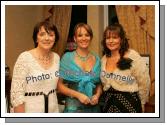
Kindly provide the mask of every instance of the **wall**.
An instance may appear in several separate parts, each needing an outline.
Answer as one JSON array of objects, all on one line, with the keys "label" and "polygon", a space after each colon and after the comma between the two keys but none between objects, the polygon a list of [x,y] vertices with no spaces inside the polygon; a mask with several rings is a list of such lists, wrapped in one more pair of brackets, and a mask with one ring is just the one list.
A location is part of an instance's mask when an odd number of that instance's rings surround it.
[{"label": "wall", "polygon": [[[14,65],[20,53],[26,50],[32,49],[34,46],[32,37],[33,29],[33,28],[37,21],[40,21],[43,17],[43,6],[23,5],[8,5],[6,6],[5,7],[5,64],[7,64],[10,68],[10,72],[12,76],[12,74]],[[87,21],[88,23],[92,28],[94,35],[91,45],[90,49],[96,53],[100,56],[102,56],[102,48],[101,44],[102,36],[104,29],[104,23],[103,19],[104,17],[103,10],[103,6],[89,5],[88,6],[88,10]]]},{"label": "wall", "polygon": [[24,5],[6,5],[5,8],[5,64],[7,64],[10,68],[10,72],[12,76],[12,74],[14,65],[16,61],[16,60],[20,53],[26,50],[28,50],[34,47],[32,36],[33,30],[33,28],[37,21],[41,20],[43,15],[41,14],[43,13],[42,6]]}]

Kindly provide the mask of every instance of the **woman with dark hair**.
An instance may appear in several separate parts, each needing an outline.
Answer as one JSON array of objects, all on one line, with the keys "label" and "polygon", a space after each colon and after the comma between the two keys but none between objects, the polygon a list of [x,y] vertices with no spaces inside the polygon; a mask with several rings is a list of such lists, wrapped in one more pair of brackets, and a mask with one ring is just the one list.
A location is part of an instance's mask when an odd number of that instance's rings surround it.
[{"label": "woman with dark hair", "polygon": [[[65,107],[64,112],[69,113],[69,112],[78,113],[91,113],[100,112],[98,105],[99,98],[102,92],[101,88],[100,79],[100,59],[97,55],[92,52],[90,52],[88,48],[89,48],[91,41],[93,37],[93,33],[91,28],[88,24],[82,23],[80,23],[75,26],[74,31],[74,41],[76,42],[77,46],[76,50],[72,52],[66,52],[63,56],[61,60],[60,67],[60,77],[61,77],[58,83],[58,90],[62,93],[67,96],[65,102]],[[66,83],[66,85],[63,84]]]},{"label": "woman with dark hair", "polygon": [[110,26],[109,26],[105,29],[102,42],[104,55],[102,59],[101,60],[101,73],[100,77],[103,85],[104,95],[104,101],[103,112],[112,112],[127,113],[144,112],[144,106],[148,99],[150,83],[149,70],[146,66],[146,62],[142,59],[138,52],[134,50],[129,48],[128,40],[126,36],[125,32],[123,28],[120,24],[114,24]]},{"label": "woman with dark hair", "polygon": [[56,90],[58,78],[58,75],[55,75],[56,71],[57,73],[59,69],[59,59],[60,61],[59,55],[52,51],[53,47],[58,40],[59,39],[59,35],[56,26],[51,23],[47,21],[43,21],[38,23],[37,23],[34,28],[33,37],[35,48],[24,52],[20,54],[15,64],[13,74],[11,88],[11,101],[12,105],[14,108],[14,112],[31,113],[38,113],[59,112],[58,108],[58,104]]}]

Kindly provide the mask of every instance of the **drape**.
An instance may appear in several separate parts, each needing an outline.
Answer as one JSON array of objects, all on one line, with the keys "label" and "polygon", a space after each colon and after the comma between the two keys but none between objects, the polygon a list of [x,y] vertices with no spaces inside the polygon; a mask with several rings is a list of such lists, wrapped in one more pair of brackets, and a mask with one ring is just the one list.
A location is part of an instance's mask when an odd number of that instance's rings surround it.
[{"label": "drape", "polygon": [[60,55],[60,57],[63,55],[66,48],[67,42],[70,26],[71,18],[72,6],[70,5],[56,5],[50,6],[51,5],[47,6],[44,6],[44,15],[45,19],[47,19],[51,21],[57,26],[59,34],[60,37],[58,42],[54,48],[52,49]]},{"label": "drape", "polygon": [[136,50],[141,54],[149,54],[150,56],[150,75],[152,83],[151,84],[151,88],[150,92],[153,96],[154,95],[154,91],[155,71],[155,7],[152,5],[115,5],[118,18],[120,24],[122,24],[126,32],[127,36],[129,39],[129,41],[130,47]]}]

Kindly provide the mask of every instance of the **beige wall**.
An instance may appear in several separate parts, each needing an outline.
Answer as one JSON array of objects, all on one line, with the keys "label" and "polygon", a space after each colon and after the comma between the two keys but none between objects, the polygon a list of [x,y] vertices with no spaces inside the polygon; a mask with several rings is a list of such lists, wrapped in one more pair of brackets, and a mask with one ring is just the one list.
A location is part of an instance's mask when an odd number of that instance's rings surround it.
[{"label": "beige wall", "polygon": [[33,30],[33,28],[36,22],[42,19],[42,13],[43,9],[42,6],[38,6],[28,5],[30,6],[24,5],[7,5],[9,6],[5,6],[5,64],[7,64],[10,68],[11,75],[12,75],[13,69],[14,63],[15,65],[16,60],[20,53],[26,50],[28,50],[34,47],[32,36]]},{"label": "beige wall", "polygon": [[[43,6],[27,5],[7,5],[9,6],[5,6],[5,64],[7,64],[10,68],[11,76],[12,74],[14,65],[16,61],[16,60],[20,53],[26,50],[32,49],[34,46],[32,37],[33,29],[34,25],[43,18]],[[91,45],[90,49],[96,53],[100,56],[102,55],[101,41],[104,28],[104,23],[103,19],[104,17],[103,10],[103,6],[89,5],[88,6],[88,10],[87,21],[88,23],[92,28],[94,35]]]},{"label": "beige wall", "polygon": [[103,7],[105,6],[89,5],[87,9],[88,9],[87,20],[88,23],[91,27],[93,31],[94,36],[92,41],[91,43],[90,50],[96,53],[101,57],[102,55],[102,47],[101,42],[104,29],[104,9]]}]

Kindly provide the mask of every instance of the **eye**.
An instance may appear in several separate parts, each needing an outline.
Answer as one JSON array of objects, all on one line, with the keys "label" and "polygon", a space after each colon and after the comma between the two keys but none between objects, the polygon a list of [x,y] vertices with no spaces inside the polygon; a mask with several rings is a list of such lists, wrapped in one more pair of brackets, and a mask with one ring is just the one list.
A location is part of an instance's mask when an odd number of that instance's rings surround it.
[{"label": "eye", "polygon": [[78,37],[82,37],[82,34],[78,34]]},{"label": "eye", "polygon": [[89,34],[85,34],[86,37],[90,37],[90,35]]},{"label": "eye", "polygon": [[53,34],[49,34],[50,37],[56,36]]},{"label": "eye", "polygon": [[41,33],[40,31],[39,36],[43,36],[47,33],[42,32]]},{"label": "eye", "polygon": [[111,38],[116,39],[119,38],[117,37],[119,36],[115,36]]}]

